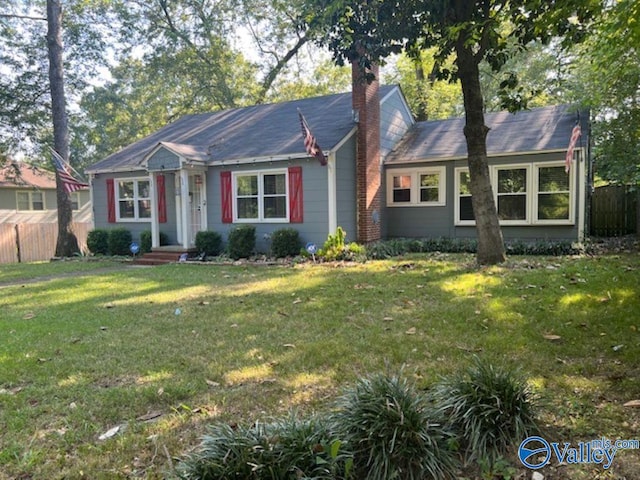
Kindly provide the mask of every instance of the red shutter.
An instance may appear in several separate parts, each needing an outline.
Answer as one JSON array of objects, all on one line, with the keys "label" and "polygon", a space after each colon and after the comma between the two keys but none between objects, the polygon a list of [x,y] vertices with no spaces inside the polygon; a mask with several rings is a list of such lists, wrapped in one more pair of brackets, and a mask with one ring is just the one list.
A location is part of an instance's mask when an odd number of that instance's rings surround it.
[{"label": "red shutter", "polygon": [[303,189],[302,166],[296,166],[294,167],[289,167],[288,171],[289,177],[289,211],[290,217],[289,219],[290,223],[303,223]]},{"label": "red shutter", "polygon": [[230,171],[224,171],[220,173],[221,189],[221,200],[222,222],[225,223],[232,223],[233,219],[233,213],[232,186],[232,180]]},{"label": "red shutter", "polygon": [[115,196],[115,192],[114,179],[106,179],[107,193],[107,209],[108,215],[107,215],[109,223],[116,223],[116,213]]},{"label": "red shutter", "polygon": [[167,223],[167,218],[166,201],[165,176],[163,175],[158,175],[156,178],[157,187],[158,215],[158,219],[159,223]]}]

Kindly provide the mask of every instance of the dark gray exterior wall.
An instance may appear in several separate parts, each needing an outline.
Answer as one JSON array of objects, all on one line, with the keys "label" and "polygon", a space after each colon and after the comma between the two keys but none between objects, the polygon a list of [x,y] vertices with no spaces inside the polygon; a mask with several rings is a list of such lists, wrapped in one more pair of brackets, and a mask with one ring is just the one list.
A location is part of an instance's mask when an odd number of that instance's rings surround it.
[{"label": "dark gray exterior wall", "polygon": [[268,236],[277,230],[284,228],[293,228],[299,232],[303,245],[312,242],[321,247],[326,239],[328,232],[328,221],[327,168],[321,165],[314,159],[301,159],[288,162],[258,163],[225,167],[210,167],[207,173],[207,195],[208,199],[207,214],[208,230],[212,230],[220,233],[226,243],[229,231],[233,228],[248,223],[222,223],[220,176],[220,172],[225,171],[239,172],[244,171],[263,171],[277,169],[285,169],[291,166],[302,166],[303,184],[303,206],[304,212],[303,223],[249,223],[256,227],[256,251],[268,253],[270,246]]},{"label": "dark gray exterior wall", "polygon": [[[446,204],[442,206],[386,206],[384,214],[386,228],[384,235],[388,238],[436,238],[440,237],[461,238],[477,238],[475,226],[455,226],[455,169],[468,167],[466,159],[447,161],[388,165],[385,170],[383,183],[386,189],[388,172],[398,169],[446,166]],[[574,194],[573,199],[573,225],[501,225],[504,239],[536,240],[541,239],[554,239],[577,240],[579,236],[578,225],[579,193],[578,168],[572,168],[569,174],[574,176],[573,181]],[[555,153],[517,155],[489,158],[489,166],[528,164],[544,162],[560,162],[564,160],[563,152]]]},{"label": "dark gray exterior wall", "polygon": [[147,165],[148,171],[176,170],[180,169],[180,160],[178,156],[165,148],[159,148],[148,160]]}]

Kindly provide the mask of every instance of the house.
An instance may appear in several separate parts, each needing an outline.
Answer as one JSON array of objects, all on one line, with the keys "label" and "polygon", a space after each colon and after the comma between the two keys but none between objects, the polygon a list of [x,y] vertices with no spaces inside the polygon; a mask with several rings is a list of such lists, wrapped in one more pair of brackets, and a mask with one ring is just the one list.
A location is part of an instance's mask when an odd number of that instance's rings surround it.
[{"label": "house", "polygon": [[[126,227],[137,239],[143,230],[151,230],[153,247],[159,246],[159,232],[165,233],[171,243],[186,248],[193,246],[198,230],[215,230],[224,236],[236,225],[249,224],[256,226],[258,250],[267,251],[269,234],[283,227],[297,228],[304,242],[320,244],[341,225],[350,240],[366,243],[390,237],[474,237],[475,231],[469,189],[462,119],[416,123],[399,86],[368,85],[358,81],[359,73],[354,69],[353,92],[267,105],[262,105],[183,117],[88,168],[94,205],[94,219],[96,228]],[[504,234],[508,238],[536,239],[546,238],[578,240],[585,230],[586,181],[588,172],[588,116],[563,105],[517,113],[487,114],[490,172]],[[303,143],[298,112],[304,115],[311,130],[327,156],[326,166],[307,154]],[[569,172],[565,173],[565,156],[575,122],[581,123],[583,135],[577,143]]]},{"label": "house", "polygon": [[[57,223],[57,203],[55,174],[49,171],[17,161],[7,160],[4,164],[0,164],[0,224],[18,224]],[[73,221],[78,222],[92,222],[92,215],[89,190],[85,189],[70,194],[73,212]]]}]

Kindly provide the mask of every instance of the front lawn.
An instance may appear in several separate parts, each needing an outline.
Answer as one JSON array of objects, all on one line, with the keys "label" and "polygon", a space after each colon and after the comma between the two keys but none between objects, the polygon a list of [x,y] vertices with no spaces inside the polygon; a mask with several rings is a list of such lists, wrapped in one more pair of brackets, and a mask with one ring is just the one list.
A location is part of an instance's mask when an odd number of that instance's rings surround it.
[{"label": "front lawn", "polygon": [[[640,420],[640,410],[622,406],[625,402],[640,398],[640,257],[628,254],[590,258],[512,257],[504,267],[476,268],[472,256],[435,254],[348,265],[337,264],[266,267],[246,265],[175,264],[150,268],[96,265],[90,274],[86,262],[76,262],[81,273],[43,271],[28,265],[0,275],[0,389],[0,478],[166,478],[182,456],[197,446],[208,424],[217,420],[246,424],[291,410],[318,411],[328,408],[340,389],[362,375],[382,370],[402,371],[423,388],[471,363],[473,355],[489,358],[499,364],[522,367],[540,399],[542,428],[549,440],[576,443],[597,438],[636,439]],[[639,451],[619,451],[610,470],[588,465],[544,467],[545,478],[633,478],[640,469]]]}]

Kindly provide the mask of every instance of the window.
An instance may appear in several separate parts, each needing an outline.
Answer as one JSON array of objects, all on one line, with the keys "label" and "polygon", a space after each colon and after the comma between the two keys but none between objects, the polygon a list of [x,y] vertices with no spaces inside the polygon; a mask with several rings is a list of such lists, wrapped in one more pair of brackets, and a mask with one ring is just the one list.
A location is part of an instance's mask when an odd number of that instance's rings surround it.
[{"label": "window", "polygon": [[[573,177],[565,173],[563,161],[549,163],[532,163],[492,167],[491,177],[500,223],[506,225],[560,224],[567,225],[573,224],[573,200],[574,196]],[[456,215],[455,220],[456,225],[475,225],[471,203],[471,195],[469,187],[469,174],[467,168],[457,168],[455,172]]]},{"label": "window", "polygon": [[528,167],[496,167],[496,185],[493,189],[496,191],[498,216],[501,221],[527,221],[527,215]]},{"label": "window", "polygon": [[43,192],[37,191],[17,191],[16,194],[16,204],[17,210],[28,211],[41,211],[45,210],[44,196]]},{"label": "window", "polygon": [[76,211],[79,210],[80,206],[80,197],[78,192],[74,192],[70,193],[70,198],[72,209],[72,210]]},{"label": "window", "polygon": [[545,223],[565,222],[570,221],[572,212],[571,205],[571,181],[572,177],[565,172],[564,165],[560,165],[548,166],[536,165],[537,179],[536,210],[536,219],[538,223]]},{"label": "window", "polygon": [[387,174],[388,204],[391,206],[440,206],[445,205],[445,167],[432,167],[428,168],[405,170],[390,170]]},{"label": "window", "polygon": [[151,217],[150,182],[148,179],[128,179],[117,181],[117,206],[118,220],[133,221],[149,221]]},{"label": "window", "polygon": [[253,172],[249,173],[239,172],[234,174],[234,189],[235,221],[260,221],[269,222],[288,221],[288,210],[287,171],[269,171],[267,172]]},{"label": "window", "polygon": [[472,225],[475,223],[475,219],[472,204],[470,186],[470,178],[468,169],[459,168],[455,170],[456,208],[456,224],[468,224]]}]

